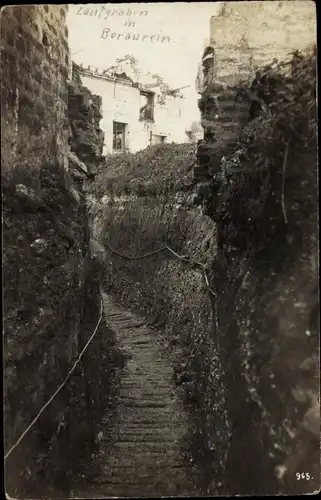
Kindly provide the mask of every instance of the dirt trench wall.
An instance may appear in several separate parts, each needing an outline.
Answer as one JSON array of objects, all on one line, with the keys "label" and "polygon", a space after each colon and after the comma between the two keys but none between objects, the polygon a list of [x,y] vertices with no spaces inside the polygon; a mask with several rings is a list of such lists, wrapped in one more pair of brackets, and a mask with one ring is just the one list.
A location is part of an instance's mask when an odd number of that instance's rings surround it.
[{"label": "dirt trench wall", "polygon": [[[219,151],[206,135],[198,150],[213,146],[207,157],[198,154],[200,165],[207,169],[208,180],[199,190],[204,213],[217,222],[217,252],[213,262],[212,277],[217,295],[217,318],[216,335],[222,339],[222,360],[227,388],[227,407],[233,428],[227,462],[230,486],[235,493],[285,493],[314,492],[320,485],[320,462],[319,458],[320,422],[318,355],[319,344],[317,211],[316,72],[316,51],[312,50],[305,54],[297,54],[284,64],[263,68],[253,83],[260,85],[258,110],[249,119],[231,150]],[[295,476],[305,466],[308,470],[308,480],[303,481]],[[213,159],[217,170],[208,168]],[[214,130],[220,136],[220,128],[214,124]]]},{"label": "dirt trench wall", "polygon": [[65,6],[34,6],[6,7],[1,13],[1,28],[4,39],[2,51],[2,134],[3,255],[4,323],[4,390],[5,454],[12,450],[5,462],[6,493],[14,498],[37,498],[41,496],[68,497],[73,474],[80,470],[81,461],[86,453],[93,448],[101,410],[109,393],[111,375],[110,360],[113,339],[111,333],[105,330],[102,323],[93,343],[66,385],[45,410],[16,448],[12,449],[22,434],[63,381],[95,327],[100,316],[99,273],[90,255],[87,213],[84,195],[72,176],[72,168],[67,169],[68,125],[67,102],[67,77],[68,47],[66,39]]},{"label": "dirt trench wall", "polygon": [[[217,298],[217,335],[224,340],[223,358],[227,387],[228,411],[233,428],[227,466],[232,472],[237,465],[237,475],[232,474],[235,491],[246,493],[250,491],[264,492],[304,493],[316,491],[320,484],[320,419],[318,354],[319,350],[317,208],[316,154],[312,152],[301,151],[294,145],[287,158],[286,197],[286,224],[279,201],[282,197],[282,168],[284,157],[275,160],[275,171],[272,166],[268,177],[250,173],[232,175],[228,184],[221,188],[214,204],[213,216],[217,221],[218,250],[213,263],[213,273]],[[309,480],[304,482],[295,476],[304,467],[308,470]]]},{"label": "dirt trench wall", "polygon": [[[3,208],[4,226],[3,230],[4,298],[4,362],[5,448],[6,452],[13,446],[22,433],[62,382],[99,319],[99,285],[93,271],[88,247],[87,218],[84,201],[75,200],[64,184],[65,172],[50,164],[42,168],[38,180],[33,170],[15,169],[2,177],[3,189]],[[37,495],[68,491],[71,472],[76,468],[75,458],[93,442],[102,392],[108,393],[108,377],[106,372],[97,373],[97,366],[105,363],[104,352],[109,353],[108,336],[103,338],[105,331],[101,329],[94,344],[76,372],[21,442],[8,458],[6,464],[6,490],[12,496]],[[89,391],[87,385],[92,378],[96,381]],[[90,299],[91,309],[87,310]]]}]

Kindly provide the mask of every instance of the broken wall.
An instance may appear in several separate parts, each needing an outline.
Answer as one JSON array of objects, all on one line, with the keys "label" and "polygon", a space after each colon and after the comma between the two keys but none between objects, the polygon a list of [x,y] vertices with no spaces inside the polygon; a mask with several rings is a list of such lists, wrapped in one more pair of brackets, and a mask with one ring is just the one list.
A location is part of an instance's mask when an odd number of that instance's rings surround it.
[{"label": "broken wall", "polygon": [[234,86],[254,73],[256,69],[266,64],[271,63],[274,58],[282,60],[295,49],[303,50],[314,44],[316,40],[316,13],[315,2],[308,0],[300,0],[278,1],[268,0],[264,1],[224,2],[218,16],[212,16],[210,24],[210,39],[215,51],[215,82],[230,86]]},{"label": "broken wall", "polygon": [[[213,190],[209,198],[208,215],[216,221],[218,250],[214,260],[212,272],[215,277],[217,321],[216,333],[222,340],[222,356],[227,378],[229,415],[233,423],[233,431],[227,462],[229,470],[238,470],[235,479],[235,491],[245,493],[255,490],[259,492],[312,493],[320,487],[320,453],[319,348],[317,206],[316,78],[316,62],[315,55],[293,61],[293,73],[288,78],[278,75],[277,91],[267,113],[261,112],[244,130],[234,151],[225,158],[217,175],[213,177]],[[303,467],[308,468],[310,479],[304,482],[295,477]],[[285,100],[283,91],[290,88]]]},{"label": "broken wall", "polygon": [[95,173],[97,167],[101,161],[102,157],[104,138],[104,133],[100,126],[100,122],[102,118],[102,98],[98,95],[93,94],[88,88],[82,85],[82,80],[77,66],[73,64],[71,77],[68,83],[68,117],[70,129],[69,143],[71,151],[75,153],[81,161],[85,164],[89,171],[89,175]]},{"label": "broken wall", "polygon": [[279,61],[289,60],[292,51],[309,49],[316,41],[316,14],[314,1],[264,1],[224,2],[218,16],[212,16],[210,23],[210,43],[204,52],[200,69],[197,90],[201,96],[198,103],[200,111],[205,140],[198,149],[199,165],[195,169],[195,177],[198,182],[208,182],[214,172],[218,169],[221,157],[229,152],[251,116],[252,110],[250,96],[250,80],[254,77],[256,70],[264,65]]}]

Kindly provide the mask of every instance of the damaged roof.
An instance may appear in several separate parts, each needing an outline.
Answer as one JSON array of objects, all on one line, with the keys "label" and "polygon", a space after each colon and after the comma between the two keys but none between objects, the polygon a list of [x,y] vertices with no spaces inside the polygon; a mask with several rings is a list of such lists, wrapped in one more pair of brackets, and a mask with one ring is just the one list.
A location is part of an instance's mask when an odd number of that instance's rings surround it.
[{"label": "damaged roof", "polygon": [[[136,82],[129,76],[125,72],[119,73],[115,72],[111,72],[107,73],[106,70],[102,70],[91,66],[84,67],[81,63],[81,65],[74,63],[73,64],[74,69],[84,76],[92,76],[92,77],[105,79],[111,81],[119,81],[126,84],[136,88],[151,92],[150,85],[141,83],[142,82]],[[175,98],[183,98],[185,97],[178,91],[185,87],[183,87],[176,89],[167,89],[166,94]],[[156,88],[162,85],[155,83],[152,87]]]}]

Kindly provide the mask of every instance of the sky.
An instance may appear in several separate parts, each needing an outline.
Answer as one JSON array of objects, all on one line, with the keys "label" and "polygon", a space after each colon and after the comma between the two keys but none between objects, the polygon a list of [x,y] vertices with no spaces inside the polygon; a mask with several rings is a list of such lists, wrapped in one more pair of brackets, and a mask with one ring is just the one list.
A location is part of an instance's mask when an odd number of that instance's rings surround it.
[{"label": "sky", "polygon": [[69,5],[67,22],[69,30],[69,41],[72,59],[77,63],[105,69],[114,64],[117,59],[129,54],[137,59],[141,72],[158,73],[173,88],[191,86],[181,91],[185,97],[184,105],[185,116],[190,116],[190,121],[199,120],[199,112],[197,106],[198,96],[195,89],[195,81],[198,65],[206,42],[209,38],[210,22],[210,17],[217,14],[220,7],[221,2],[205,2],[191,3],[180,2],[176,3],[141,3],[85,4]]}]

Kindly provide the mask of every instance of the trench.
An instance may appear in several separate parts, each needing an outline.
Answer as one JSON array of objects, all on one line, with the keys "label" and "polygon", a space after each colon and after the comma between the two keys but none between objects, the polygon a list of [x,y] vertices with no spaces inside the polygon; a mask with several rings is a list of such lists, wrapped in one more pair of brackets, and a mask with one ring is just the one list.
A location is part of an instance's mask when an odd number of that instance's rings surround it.
[{"label": "trench", "polygon": [[[71,497],[103,498],[113,496],[123,497],[180,496],[190,496],[197,492],[193,478],[195,474],[187,448],[189,424],[188,417],[173,382],[173,367],[160,333],[154,328],[147,326],[146,321],[115,302],[114,298],[101,287],[101,294],[106,326],[114,332],[116,340],[116,347],[122,354],[124,361],[123,366],[116,367],[115,382],[117,388],[114,395],[113,412],[107,407],[101,421],[97,449],[86,469],[86,473],[76,479],[71,488]],[[105,250],[99,243],[92,241],[91,246],[95,252]]]},{"label": "trench", "polygon": [[[10,496],[29,498],[70,496],[96,498],[117,497],[193,496],[223,490],[229,493],[314,492],[319,478],[319,374],[317,362],[319,320],[316,313],[318,300],[317,272],[315,136],[310,130],[303,148],[300,124],[293,151],[279,157],[254,142],[263,160],[268,160],[269,170],[264,178],[246,168],[235,168],[233,146],[223,145],[231,160],[228,185],[225,166],[217,149],[211,164],[212,133],[206,133],[197,153],[198,166],[189,163],[195,152],[171,144],[167,155],[158,148],[138,153],[131,166],[120,157],[106,160],[106,172],[101,171],[91,192],[96,200],[107,199],[106,211],[93,218],[112,246],[129,255],[153,251],[160,241],[202,262],[214,282],[217,300],[211,300],[198,271],[163,257],[126,264],[120,257],[102,258],[104,248],[91,241],[93,257],[87,252],[89,234],[85,187],[101,160],[100,98],[92,95],[75,76],[69,87],[69,119],[72,132],[69,174],[48,163],[38,174],[24,167],[8,174],[5,196],[6,330],[6,435],[11,446],[56,389],[97,323],[99,297],[103,304],[103,323],[75,375],[9,460]],[[315,105],[313,73],[309,92],[302,92],[311,102],[295,97],[302,109],[293,109],[293,116],[302,116]],[[161,326],[182,351],[177,358],[166,344]],[[199,100],[201,114],[215,114],[210,102]],[[297,483],[296,471],[311,475],[311,483]],[[242,130],[242,104],[231,120]],[[156,328],[150,326],[149,313],[155,315]],[[281,137],[288,139],[282,128],[287,119],[280,121]],[[279,149],[278,130],[271,136]],[[197,203],[193,201],[196,180],[198,184]],[[310,63],[299,72],[307,76]],[[254,166],[255,150],[248,163]],[[225,96],[227,111],[231,94]],[[284,203],[284,185],[286,189],[286,218]],[[271,131],[268,121],[261,127]],[[311,169],[301,169],[302,164],[311,165]],[[252,126],[260,131],[259,120]]]}]

